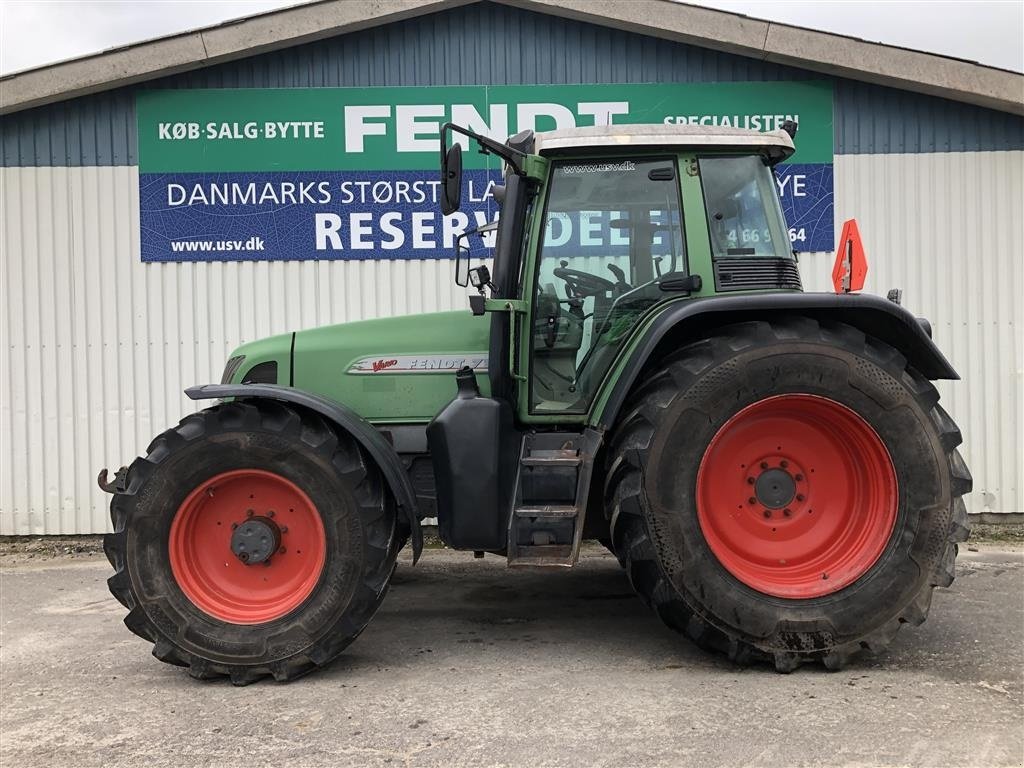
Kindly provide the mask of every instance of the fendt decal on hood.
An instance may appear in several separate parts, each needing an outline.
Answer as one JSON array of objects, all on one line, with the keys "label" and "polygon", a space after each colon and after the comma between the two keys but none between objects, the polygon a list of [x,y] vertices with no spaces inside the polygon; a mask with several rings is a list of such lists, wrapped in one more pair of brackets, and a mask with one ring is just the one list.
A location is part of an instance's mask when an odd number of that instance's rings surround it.
[{"label": "fendt decal on hood", "polygon": [[364,357],[354,362],[346,373],[359,375],[370,374],[454,373],[466,365],[478,372],[487,372],[488,355],[485,351],[455,355],[379,355]]}]

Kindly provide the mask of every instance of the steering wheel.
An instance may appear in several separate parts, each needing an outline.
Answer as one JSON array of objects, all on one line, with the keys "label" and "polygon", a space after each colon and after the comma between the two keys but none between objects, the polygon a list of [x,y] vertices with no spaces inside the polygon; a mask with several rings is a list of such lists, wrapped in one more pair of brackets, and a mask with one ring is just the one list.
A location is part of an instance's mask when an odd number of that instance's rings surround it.
[{"label": "steering wheel", "polygon": [[581,298],[603,294],[614,289],[616,284],[611,281],[591,273],[566,267],[563,261],[563,266],[553,269],[553,275],[565,281],[568,290],[573,296]]}]

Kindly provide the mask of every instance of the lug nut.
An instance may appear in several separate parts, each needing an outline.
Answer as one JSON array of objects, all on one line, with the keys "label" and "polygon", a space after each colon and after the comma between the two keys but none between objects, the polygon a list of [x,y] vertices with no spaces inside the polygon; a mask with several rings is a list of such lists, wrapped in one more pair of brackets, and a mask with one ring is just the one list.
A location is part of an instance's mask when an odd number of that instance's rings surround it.
[{"label": "lug nut", "polygon": [[799,473],[795,475],[795,480],[799,481],[803,481],[804,480],[804,476],[803,475]]},{"label": "lug nut", "polygon": [[238,528],[238,523],[234,522],[231,525],[231,529],[234,530]]},{"label": "lug nut", "polygon": [[788,466],[788,461],[784,460],[783,459],[780,463],[780,466],[783,468],[787,468]]},{"label": "lug nut", "polygon": [[286,526],[281,526],[280,528],[280,532],[283,534],[288,532],[288,527]]},{"label": "lug nut", "polygon": [[791,515],[791,511],[789,508],[785,508],[783,511],[784,516],[788,517]]},{"label": "lug nut", "polygon": [[265,567],[269,567],[271,564],[271,559],[269,558],[262,562]]},{"label": "lug nut", "polygon": [[246,562],[249,558],[249,557],[248,553],[242,552],[238,554],[238,556],[241,561]]},{"label": "lug nut", "polygon": [[770,510],[766,509],[765,509],[762,515],[766,518],[771,518],[772,514]]},{"label": "lug nut", "polygon": [[279,554],[283,554],[286,552],[286,548],[283,546],[281,546],[278,551]]},{"label": "lug nut", "polygon": [[755,484],[755,479],[752,477],[748,477],[747,479],[747,483],[751,485]]},{"label": "lug nut", "polygon": [[251,517],[255,514],[253,509],[247,509],[246,511],[246,515],[247,517]]},{"label": "lug nut", "polygon": [[755,504],[757,500],[756,497],[749,497],[748,502],[750,504]]},{"label": "lug nut", "polygon": [[267,515],[269,518],[273,518],[275,515],[275,514],[274,510],[268,510]]},{"label": "lug nut", "polygon": [[768,469],[769,466],[767,462],[761,462],[760,465],[761,469]]},{"label": "lug nut", "polygon": [[805,500],[805,496],[802,494],[797,494],[796,497],[797,500],[802,502],[803,501]]}]

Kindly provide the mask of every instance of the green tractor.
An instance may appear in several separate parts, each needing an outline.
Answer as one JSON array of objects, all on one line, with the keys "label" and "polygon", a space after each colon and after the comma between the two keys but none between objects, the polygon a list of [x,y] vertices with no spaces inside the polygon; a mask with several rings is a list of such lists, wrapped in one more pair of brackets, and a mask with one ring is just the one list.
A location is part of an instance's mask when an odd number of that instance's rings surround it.
[{"label": "green tractor", "polygon": [[957,545],[969,535],[963,496],[973,482],[957,449],[962,434],[940,405],[932,380],[959,378],[932,340],[930,325],[889,299],[849,292],[854,251],[841,252],[843,280],[836,293],[803,293],[772,168],[794,152],[795,125],[770,133],[670,125],[612,126],[517,134],[503,144],[449,123],[441,129],[441,208],[448,215],[460,208],[463,142],[502,159],[505,178],[493,191],[502,213],[494,237],[493,266],[468,267],[474,233],[457,239],[456,281],[473,285],[469,311],[370,320],[290,333],[243,345],[228,359],[221,383],[187,389],[190,399],[220,401],[154,438],[145,455],[100,484],[114,495],[105,550],[115,570],[108,586],[128,611],[125,625],[154,645],[154,656],[202,678],[225,676],[242,685],[268,675],[287,681],[329,663],[363,630],[384,598],[400,550],[410,543],[414,561],[422,554],[422,520],[437,518],[440,536],[450,548],[502,555],[512,567],[572,568],[584,539],[599,539],[614,552],[638,595],[672,628],[739,663],[769,662],[784,673],[810,661],[835,670],[861,649],[883,648],[903,623],[920,624],[928,613],[933,587],[952,583]]}]

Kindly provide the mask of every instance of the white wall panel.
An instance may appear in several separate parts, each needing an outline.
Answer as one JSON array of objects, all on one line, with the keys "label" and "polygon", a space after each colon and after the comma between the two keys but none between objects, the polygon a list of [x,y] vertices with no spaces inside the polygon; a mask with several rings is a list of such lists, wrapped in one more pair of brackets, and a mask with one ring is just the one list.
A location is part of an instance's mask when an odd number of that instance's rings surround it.
[{"label": "white wall panel", "polygon": [[[142,264],[139,259],[137,169],[125,167],[0,168],[0,346],[0,534],[90,533],[108,529],[107,497],[97,490],[94,476],[101,465],[115,468],[144,450],[151,437],[196,407],[180,393],[184,385],[218,380],[226,356],[238,343],[293,329],[379,316],[465,307],[464,293],[452,284],[452,263],[426,261]],[[870,260],[868,291],[883,293],[892,285],[904,288],[906,306],[933,320],[936,340],[964,376],[965,382],[941,384],[944,400],[965,431],[967,458],[976,479],[970,511],[1024,512],[1022,496],[1022,384],[1021,315],[1024,152],[854,156],[836,157],[837,222],[857,216]],[[803,256],[802,265],[807,289],[829,289],[830,254]]]},{"label": "white wall panel", "polygon": [[96,488],[95,475],[102,465],[115,469],[144,450],[154,435],[197,407],[181,393],[185,385],[218,381],[227,354],[239,343],[298,328],[397,314],[467,307],[464,291],[454,286],[452,261],[320,262],[142,264],[139,257],[138,180],[136,167],[0,168],[0,281],[0,346],[0,534],[88,533],[108,530],[107,497]]},{"label": "white wall panel", "polygon": [[[976,481],[967,503],[970,512],[1024,512],[1024,300],[1024,152],[986,152],[978,153],[852,155],[835,157],[836,234],[846,218],[857,218],[869,265],[865,291],[882,295],[895,286],[903,289],[903,304],[917,315],[931,319],[936,342],[963,378],[960,382],[938,382],[943,404],[962,428],[965,442],[961,449]],[[805,290],[830,290],[834,254],[803,255],[801,262]]]}]

